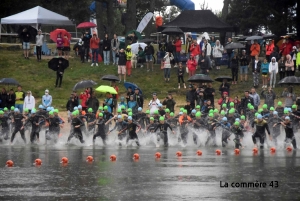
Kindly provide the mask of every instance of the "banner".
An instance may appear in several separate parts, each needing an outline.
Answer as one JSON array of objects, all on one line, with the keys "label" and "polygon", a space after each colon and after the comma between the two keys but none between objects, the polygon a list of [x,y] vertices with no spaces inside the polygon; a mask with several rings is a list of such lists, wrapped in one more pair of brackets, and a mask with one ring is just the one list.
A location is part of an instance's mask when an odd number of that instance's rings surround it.
[{"label": "banner", "polygon": [[140,33],[142,33],[142,32],[145,28],[152,18],[154,14],[152,12],[148,12],[150,13],[147,13],[141,21],[136,30]]}]

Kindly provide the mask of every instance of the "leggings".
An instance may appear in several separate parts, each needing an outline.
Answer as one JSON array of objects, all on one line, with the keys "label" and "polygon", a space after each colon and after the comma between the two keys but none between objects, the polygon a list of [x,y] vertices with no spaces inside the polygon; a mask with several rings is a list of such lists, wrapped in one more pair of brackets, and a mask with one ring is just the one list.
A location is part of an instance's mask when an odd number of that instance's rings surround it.
[{"label": "leggings", "polygon": [[182,83],[185,83],[184,80],[183,76],[178,76],[178,82],[180,85],[180,81],[181,79]]},{"label": "leggings", "polygon": [[252,137],[253,143],[256,144],[256,138],[259,138],[260,142],[261,146],[260,144],[260,148],[264,148],[264,146],[265,134],[260,134],[256,132],[252,135]]},{"label": "leggings", "polygon": [[31,143],[35,143],[34,142],[36,138],[39,139],[39,132],[37,132],[33,130],[32,130],[30,135],[30,139]]},{"label": "leggings", "polygon": [[126,62],[126,67],[127,75],[129,75],[130,77],[131,73],[131,68],[132,68],[131,64],[131,60],[130,60]]},{"label": "leggings", "polygon": [[21,136],[25,143],[26,143],[26,137],[25,139],[24,129],[21,130],[20,128],[15,128],[13,134],[12,132],[11,143],[12,143],[14,139],[17,132],[20,132]]},{"label": "leggings", "polygon": [[58,85],[58,81],[59,83],[59,87],[61,87],[63,75],[58,72],[57,71],[56,84],[56,88]]},{"label": "leggings", "polygon": [[94,136],[93,134],[93,142],[95,142],[96,137],[101,137],[104,145],[106,145],[106,137],[105,133],[101,132],[98,131]]},{"label": "leggings", "polygon": [[40,46],[36,46],[36,50],[37,60],[41,60],[42,51],[42,47]]},{"label": "leggings", "polygon": [[136,133],[134,134],[129,134],[126,140],[126,144],[128,144],[129,140],[136,140],[136,141],[137,146],[140,146],[137,134]]},{"label": "leggings", "polygon": [[242,143],[241,145],[240,140],[239,138],[235,138],[233,141],[235,142],[235,148],[238,149],[240,148],[238,147],[242,147]]},{"label": "leggings", "polygon": [[211,139],[213,140],[213,144],[215,147],[216,143],[216,135],[215,131],[209,131],[210,134],[209,135],[205,143],[206,146]]},{"label": "leggings", "polygon": [[279,72],[280,80],[282,80],[285,76],[285,72],[280,72],[282,71]]},{"label": "leggings", "polygon": [[291,141],[292,145],[293,145],[294,149],[297,149],[296,140],[294,136],[291,138],[286,138],[285,140],[286,144],[288,140]]},{"label": "leggings", "polygon": [[170,78],[170,70],[172,69],[168,68],[164,68],[164,78],[167,79],[165,78]]},{"label": "leggings", "polygon": [[160,141],[160,138],[163,138],[164,142],[164,145],[168,145],[168,137],[167,132],[162,132],[164,133],[158,133],[157,136],[157,141]]},{"label": "leggings", "polygon": [[178,139],[179,142],[182,140],[184,144],[187,144],[187,140],[188,132],[185,132],[181,133],[181,138]]},{"label": "leggings", "polygon": [[232,79],[233,81],[237,81],[238,79],[238,68],[231,68],[232,75]]},{"label": "leggings", "polygon": [[84,142],[81,130],[80,131],[80,127],[79,129],[74,129],[74,131],[70,133],[69,137],[68,138],[68,142],[72,139],[70,138],[77,137],[80,141],[81,143],[85,143]]},{"label": "leggings", "polygon": [[275,86],[276,84],[276,71],[272,71],[270,74],[270,86]]}]

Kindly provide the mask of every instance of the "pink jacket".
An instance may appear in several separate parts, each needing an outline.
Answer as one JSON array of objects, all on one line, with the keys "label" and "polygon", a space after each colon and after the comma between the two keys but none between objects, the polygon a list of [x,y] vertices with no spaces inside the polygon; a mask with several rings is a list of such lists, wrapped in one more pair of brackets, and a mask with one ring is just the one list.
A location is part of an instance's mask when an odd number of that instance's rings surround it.
[{"label": "pink jacket", "polygon": [[194,58],[193,60],[189,59],[187,62],[187,66],[189,71],[192,71],[196,70],[197,64],[196,60]]}]

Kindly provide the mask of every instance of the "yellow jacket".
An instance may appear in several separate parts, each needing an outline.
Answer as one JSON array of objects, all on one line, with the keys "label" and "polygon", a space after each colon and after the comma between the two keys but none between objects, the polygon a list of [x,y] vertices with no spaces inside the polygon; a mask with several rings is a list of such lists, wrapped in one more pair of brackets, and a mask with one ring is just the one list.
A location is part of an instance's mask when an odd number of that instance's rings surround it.
[{"label": "yellow jacket", "polygon": [[296,66],[297,68],[300,64],[300,53],[299,51],[296,55]]},{"label": "yellow jacket", "polygon": [[16,98],[17,99],[18,99],[20,100],[16,100],[15,103],[16,104],[24,104],[25,93],[23,91],[17,92],[19,91],[15,92]]},{"label": "yellow jacket", "polygon": [[132,56],[132,54],[131,50],[129,51],[125,50],[126,58],[127,61],[130,61]]}]

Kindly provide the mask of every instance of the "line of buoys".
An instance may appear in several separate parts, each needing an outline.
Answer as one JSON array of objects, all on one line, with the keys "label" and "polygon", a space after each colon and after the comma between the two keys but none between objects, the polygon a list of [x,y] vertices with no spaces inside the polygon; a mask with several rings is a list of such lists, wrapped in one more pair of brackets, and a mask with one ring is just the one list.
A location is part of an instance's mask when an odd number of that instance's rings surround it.
[{"label": "line of buoys", "polygon": [[9,167],[13,167],[14,166],[14,162],[12,160],[8,160],[6,163],[6,166]]}]

